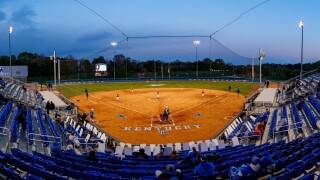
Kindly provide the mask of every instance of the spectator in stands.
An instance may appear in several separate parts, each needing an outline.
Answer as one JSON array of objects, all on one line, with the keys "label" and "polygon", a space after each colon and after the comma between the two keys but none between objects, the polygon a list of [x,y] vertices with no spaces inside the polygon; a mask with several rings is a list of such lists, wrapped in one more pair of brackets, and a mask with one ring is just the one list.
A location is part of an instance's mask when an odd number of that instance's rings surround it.
[{"label": "spectator in stands", "polygon": [[47,101],[46,106],[47,113],[49,116],[50,110],[50,103],[51,102]]},{"label": "spectator in stands", "polygon": [[160,151],[156,156],[156,158],[166,158],[169,156],[166,156],[165,152],[164,154],[164,149],[162,145],[160,143]]},{"label": "spectator in stands", "polygon": [[137,158],[149,159],[149,156],[146,154],[144,149],[142,148],[140,148],[138,153],[136,153],[134,157]]},{"label": "spectator in stands", "polygon": [[209,154],[206,156],[208,160],[208,162],[220,162],[222,159],[221,155],[215,151],[211,151],[211,154]]},{"label": "spectator in stands", "polygon": [[250,136],[250,140],[254,140],[258,138],[256,137],[262,134],[262,133],[258,128],[257,126],[252,132],[252,134],[255,136],[251,137]]},{"label": "spectator in stands", "polygon": [[175,159],[179,159],[179,155],[177,151],[175,149],[175,147],[169,156],[171,157],[169,158]]},{"label": "spectator in stands", "polygon": [[265,127],[264,123],[262,122],[264,121],[260,121],[260,123],[258,125],[258,129],[261,133],[262,134],[263,134]]},{"label": "spectator in stands", "polygon": [[87,154],[89,155],[84,158],[87,160],[94,161],[95,162],[99,162],[99,160],[95,155],[95,151],[91,150],[93,151],[91,151]]},{"label": "spectator in stands", "polygon": [[113,151],[108,158],[108,162],[115,163],[117,163],[122,162],[120,161],[126,157],[123,155],[116,155]]},{"label": "spectator in stands", "polygon": [[220,140],[224,140],[224,144],[226,142],[227,138],[223,132],[222,134],[219,138]]},{"label": "spectator in stands", "polygon": [[48,91],[51,91],[51,84],[50,81],[47,85]]},{"label": "spectator in stands", "polygon": [[201,156],[199,152],[197,151],[195,147],[192,147],[192,150],[186,155],[192,158],[190,159],[193,161],[194,165],[196,165],[200,162],[200,158]]},{"label": "spectator in stands", "polygon": [[180,164],[193,164],[193,160],[192,162],[191,157],[187,156],[184,158],[184,159],[177,163]]},{"label": "spectator in stands", "polygon": [[158,170],[155,172],[155,176],[159,179],[170,179],[174,177],[179,179],[183,179],[183,176],[180,169],[175,170],[175,168],[172,164],[168,164],[166,167],[166,170],[162,172],[163,171]]},{"label": "spectator in stands", "polygon": [[26,123],[27,125],[26,118],[26,114],[24,110],[21,110],[19,114],[16,118],[17,121],[18,119],[18,121],[21,125],[22,129],[26,129]]},{"label": "spectator in stands", "polygon": [[72,144],[69,144],[64,151],[65,152],[69,154],[76,155],[77,155]]},{"label": "spectator in stands", "polygon": [[69,135],[68,140],[72,142],[75,146],[77,148],[79,148],[80,144],[80,143],[77,136],[73,133],[72,133],[70,134]]},{"label": "spectator in stands", "polygon": [[53,146],[51,148],[51,154],[57,156],[61,156],[62,152],[60,147],[58,143],[58,142],[55,141],[53,144]]},{"label": "spectator in stands", "polygon": [[24,86],[23,84],[21,89],[25,91],[26,91],[26,89],[25,84]]},{"label": "spectator in stands", "polygon": [[208,161],[207,157],[206,156],[202,156],[199,165],[195,167],[194,172],[197,175],[201,175],[214,173],[215,172],[214,170],[215,168],[213,163],[209,162]]},{"label": "spectator in stands", "polygon": [[252,159],[250,164],[244,164],[239,168],[233,167],[235,166],[230,167],[230,170],[229,175],[230,179],[239,179],[243,176],[245,176],[258,171],[259,170],[261,166],[260,163],[260,159],[256,156],[255,155]]},{"label": "spectator in stands", "polygon": [[50,110],[53,111],[55,110],[55,105],[51,100],[50,105]]},{"label": "spectator in stands", "polygon": [[90,111],[90,118],[93,123],[94,120],[94,111],[93,107]]},{"label": "spectator in stands", "polygon": [[274,160],[268,151],[263,151],[265,152],[262,152],[260,157],[261,171],[266,174],[272,173],[274,171],[275,167],[275,162]]}]

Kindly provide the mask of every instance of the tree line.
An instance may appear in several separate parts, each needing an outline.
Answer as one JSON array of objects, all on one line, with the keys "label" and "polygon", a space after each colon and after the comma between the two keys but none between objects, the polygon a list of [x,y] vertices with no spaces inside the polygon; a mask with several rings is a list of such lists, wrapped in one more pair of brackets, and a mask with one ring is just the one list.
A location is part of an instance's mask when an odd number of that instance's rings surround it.
[{"label": "tree line", "polygon": [[[142,76],[145,78],[155,78],[159,79],[164,78],[194,78],[198,75],[199,78],[219,78],[230,77],[250,79],[252,78],[252,65],[234,65],[230,63],[225,63],[223,59],[214,59],[206,58],[197,62],[176,60],[169,62],[153,59],[143,61],[132,59],[121,54],[116,54],[114,58],[108,60],[101,56],[95,58],[91,61],[87,59],[77,59],[71,56],[60,58],[60,68],[61,80],[82,79],[88,79],[95,78],[95,64],[99,63],[103,63],[107,64],[108,69],[106,78],[113,78],[113,71],[115,68],[115,73],[116,79],[134,79]],[[53,61],[47,56],[26,52],[22,52],[17,57],[12,54],[12,65],[28,65],[28,81],[44,82],[53,79],[54,69]],[[300,64],[286,64],[264,63],[262,66],[262,78],[274,80],[284,80],[292,78],[299,75],[300,71]],[[304,71],[314,70],[320,66],[320,60],[312,63],[305,63],[303,66]],[[9,66],[10,62],[9,56],[0,56],[0,66]],[[255,65],[255,79],[259,79],[259,69],[258,65]]]}]

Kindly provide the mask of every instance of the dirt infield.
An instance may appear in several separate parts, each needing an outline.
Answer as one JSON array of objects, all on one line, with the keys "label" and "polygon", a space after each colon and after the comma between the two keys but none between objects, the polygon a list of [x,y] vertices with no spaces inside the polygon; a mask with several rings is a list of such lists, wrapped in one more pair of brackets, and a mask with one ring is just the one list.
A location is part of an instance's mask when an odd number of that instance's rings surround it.
[{"label": "dirt infield", "polygon": [[[205,96],[201,94],[202,89],[159,88],[151,89],[117,90],[104,92],[90,93],[87,101],[84,95],[82,95],[70,98],[80,109],[88,114],[92,107],[95,113],[95,121],[97,125],[107,132],[121,141],[134,144],[138,144],[145,143],[150,144],[183,142],[203,140],[211,138],[223,128],[240,110],[246,98],[244,96],[224,91],[209,90],[205,90]],[[158,118],[159,114],[163,112],[167,105],[171,112],[170,123],[166,122],[160,124]],[[157,91],[159,89],[160,97],[157,99]],[[116,100],[116,94],[119,94],[120,100]]]}]

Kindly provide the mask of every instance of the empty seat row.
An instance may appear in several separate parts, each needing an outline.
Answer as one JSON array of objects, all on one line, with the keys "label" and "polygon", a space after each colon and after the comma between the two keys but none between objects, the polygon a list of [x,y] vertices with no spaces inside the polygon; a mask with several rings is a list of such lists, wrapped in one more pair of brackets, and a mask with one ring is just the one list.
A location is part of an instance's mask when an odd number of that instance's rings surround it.
[{"label": "empty seat row", "polygon": [[302,108],[304,111],[312,127],[312,128],[316,129],[317,126],[316,125],[318,118],[317,120],[316,116],[308,104],[304,101],[302,103]]},{"label": "empty seat row", "polygon": [[269,134],[269,138],[273,138],[274,134],[274,130],[276,127],[277,118],[278,114],[277,116],[278,112],[278,109],[275,109],[272,115],[272,117],[270,125]]}]

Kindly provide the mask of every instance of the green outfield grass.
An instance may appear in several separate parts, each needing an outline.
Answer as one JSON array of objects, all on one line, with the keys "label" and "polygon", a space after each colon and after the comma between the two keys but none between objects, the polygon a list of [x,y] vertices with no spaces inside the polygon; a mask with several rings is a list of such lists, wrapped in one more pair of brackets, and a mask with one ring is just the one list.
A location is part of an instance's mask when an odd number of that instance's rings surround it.
[{"label": "green outfield grass", "polygon": [[161,89],[162,88],[180,88],[182,87],[187,88],[210,89],[217,90],[228,91],[229,84],[232,88],[231,91],[236,92],[238,88],[241,94],[246,96],[255,89],[254,88],[259,84],[258,83],[244,82],[229,82],[195,81],[148,81],[138,82],[110,82],[102,83],[80,84],[62,85],[58,85],[57,89],[67,98],[83,94],[85,89],[87,88],[89,93],[92,92],[98,92],[123,89],[128,89],[157,88]]}]

